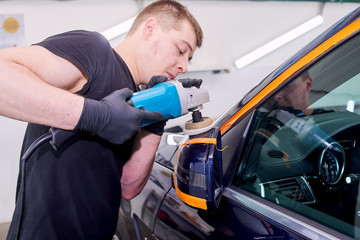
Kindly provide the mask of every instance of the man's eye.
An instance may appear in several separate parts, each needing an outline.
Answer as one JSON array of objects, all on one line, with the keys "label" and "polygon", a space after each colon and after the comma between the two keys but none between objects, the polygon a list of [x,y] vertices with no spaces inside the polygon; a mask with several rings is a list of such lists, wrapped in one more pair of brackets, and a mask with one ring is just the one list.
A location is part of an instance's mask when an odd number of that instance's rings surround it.
[{"label": "man's eye", "polygon": [[178,49],[180,55],[181,53],[181,55],[185,53],[179,48]]}]

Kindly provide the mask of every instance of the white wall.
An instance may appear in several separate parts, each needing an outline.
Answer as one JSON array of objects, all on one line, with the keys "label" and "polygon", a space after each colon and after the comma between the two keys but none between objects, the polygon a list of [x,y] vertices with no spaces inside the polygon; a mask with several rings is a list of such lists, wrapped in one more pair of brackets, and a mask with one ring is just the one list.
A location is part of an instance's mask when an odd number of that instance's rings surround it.
[{"label": "white wall", "polygon": [[0,14],[24,14],[25,35],[26,39],[25,45],[27,45],[38,42],[51,35],[69,30],[82,29],[94,31],[102,31],[127,19],[136,15],[138,8],[137,4],[132,0],[111,1],[107,0],[101,1],[94,1],[90,0],[86,1],[38,1],[0,1]]},{"label": "white wall", "polygon": [[[211,102],[204,105],[203,115],[215,118],[242,96],[280,64],[337,20],[360,5],[353,3],[326,3],[323,9],[324,24],[316,29],[286,45],[282,48],[241,70],[235,70],[234,61],[238,58],[315,16],[320,11],[322,4],[315,2],[279,2],[193,1],[182,1],[193,13],[202,26],[205,35],[203,47],[196,53],[189,68],[191,72],[188,76],[204,79],[203,87],[209,89]],[[114,25],[135,15],[138,9],[136,2],[132,0],[78,1],[0,1],[0,14],[24,14],[25,46],[40,41],[50,35],[68,30],[79,29],[102,31]],[[10,221],[14,205],[14,199],[19,157],[22,138],[26,124],[18,121],[0,117],[0,222]],[[230,73],[213,74],[210,70],[218,69],[229,69]],[[175,120],[174,124],[182,123],[191,117],[186,116]],[[112,44],[116,44],[115,40]]]}]

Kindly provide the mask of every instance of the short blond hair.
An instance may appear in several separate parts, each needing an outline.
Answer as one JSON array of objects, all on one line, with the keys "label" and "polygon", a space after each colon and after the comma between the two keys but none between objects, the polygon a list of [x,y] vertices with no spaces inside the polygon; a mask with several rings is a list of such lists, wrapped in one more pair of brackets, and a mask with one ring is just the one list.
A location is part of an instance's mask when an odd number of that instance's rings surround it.
[{"label": "short blond hair", "polygon": [[187,8],[180,3],[176,1],[172,0],[158,0],[145,7],[138,15],[135,20],[128,34],[129,35],[133,34],[143,22],[152,17],[159,21],[160,25],[163,29],[170,30],[170,29],[181,30],[181,25],[178,23],[184,20],[187,21],[191,24],[196,35],[197,43],[197,47],[201,47],[203,40],[203,33],[201,28],[199,24],[193,15],[189,12]]}]

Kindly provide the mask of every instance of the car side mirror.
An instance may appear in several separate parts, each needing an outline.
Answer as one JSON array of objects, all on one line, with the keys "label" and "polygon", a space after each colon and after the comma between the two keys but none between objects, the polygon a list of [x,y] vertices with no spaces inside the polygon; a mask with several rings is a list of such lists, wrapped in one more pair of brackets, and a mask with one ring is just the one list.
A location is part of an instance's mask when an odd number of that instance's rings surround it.
[{"label": "car side mirror", "polygon": [[182,144],[179,150],[175,165],[174,176],[174,186],[177,194],[182,201],[193,207],[207,210],[212,209],[217,207],[221,197],[222,189],[222,175],[221,152],[221,146],[219,130],[216,128],[209,138],[193,138]]}]

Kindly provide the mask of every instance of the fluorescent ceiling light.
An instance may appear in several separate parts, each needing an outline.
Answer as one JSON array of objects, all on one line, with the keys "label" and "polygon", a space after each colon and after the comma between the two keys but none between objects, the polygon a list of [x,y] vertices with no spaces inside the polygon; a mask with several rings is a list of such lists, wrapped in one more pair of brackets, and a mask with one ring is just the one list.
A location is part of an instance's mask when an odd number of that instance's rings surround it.
[{"label": "fluorescent ceiling light", "polygon": [[129,30],[135,19],[135,17],[133,17],[123,22],[108,29],[100,33],[107,39],[110,40],[123,34],[129,31]]},{"label": "fluorescent ceiling light", "polygon": [[240,69],[262,57],[282,46],[307,32],[323,23],[323,16],[319,15],[315,17],[286,33],[266,44],[253,51],[246,55],[236,60],[235,64],[238,69]]}]

